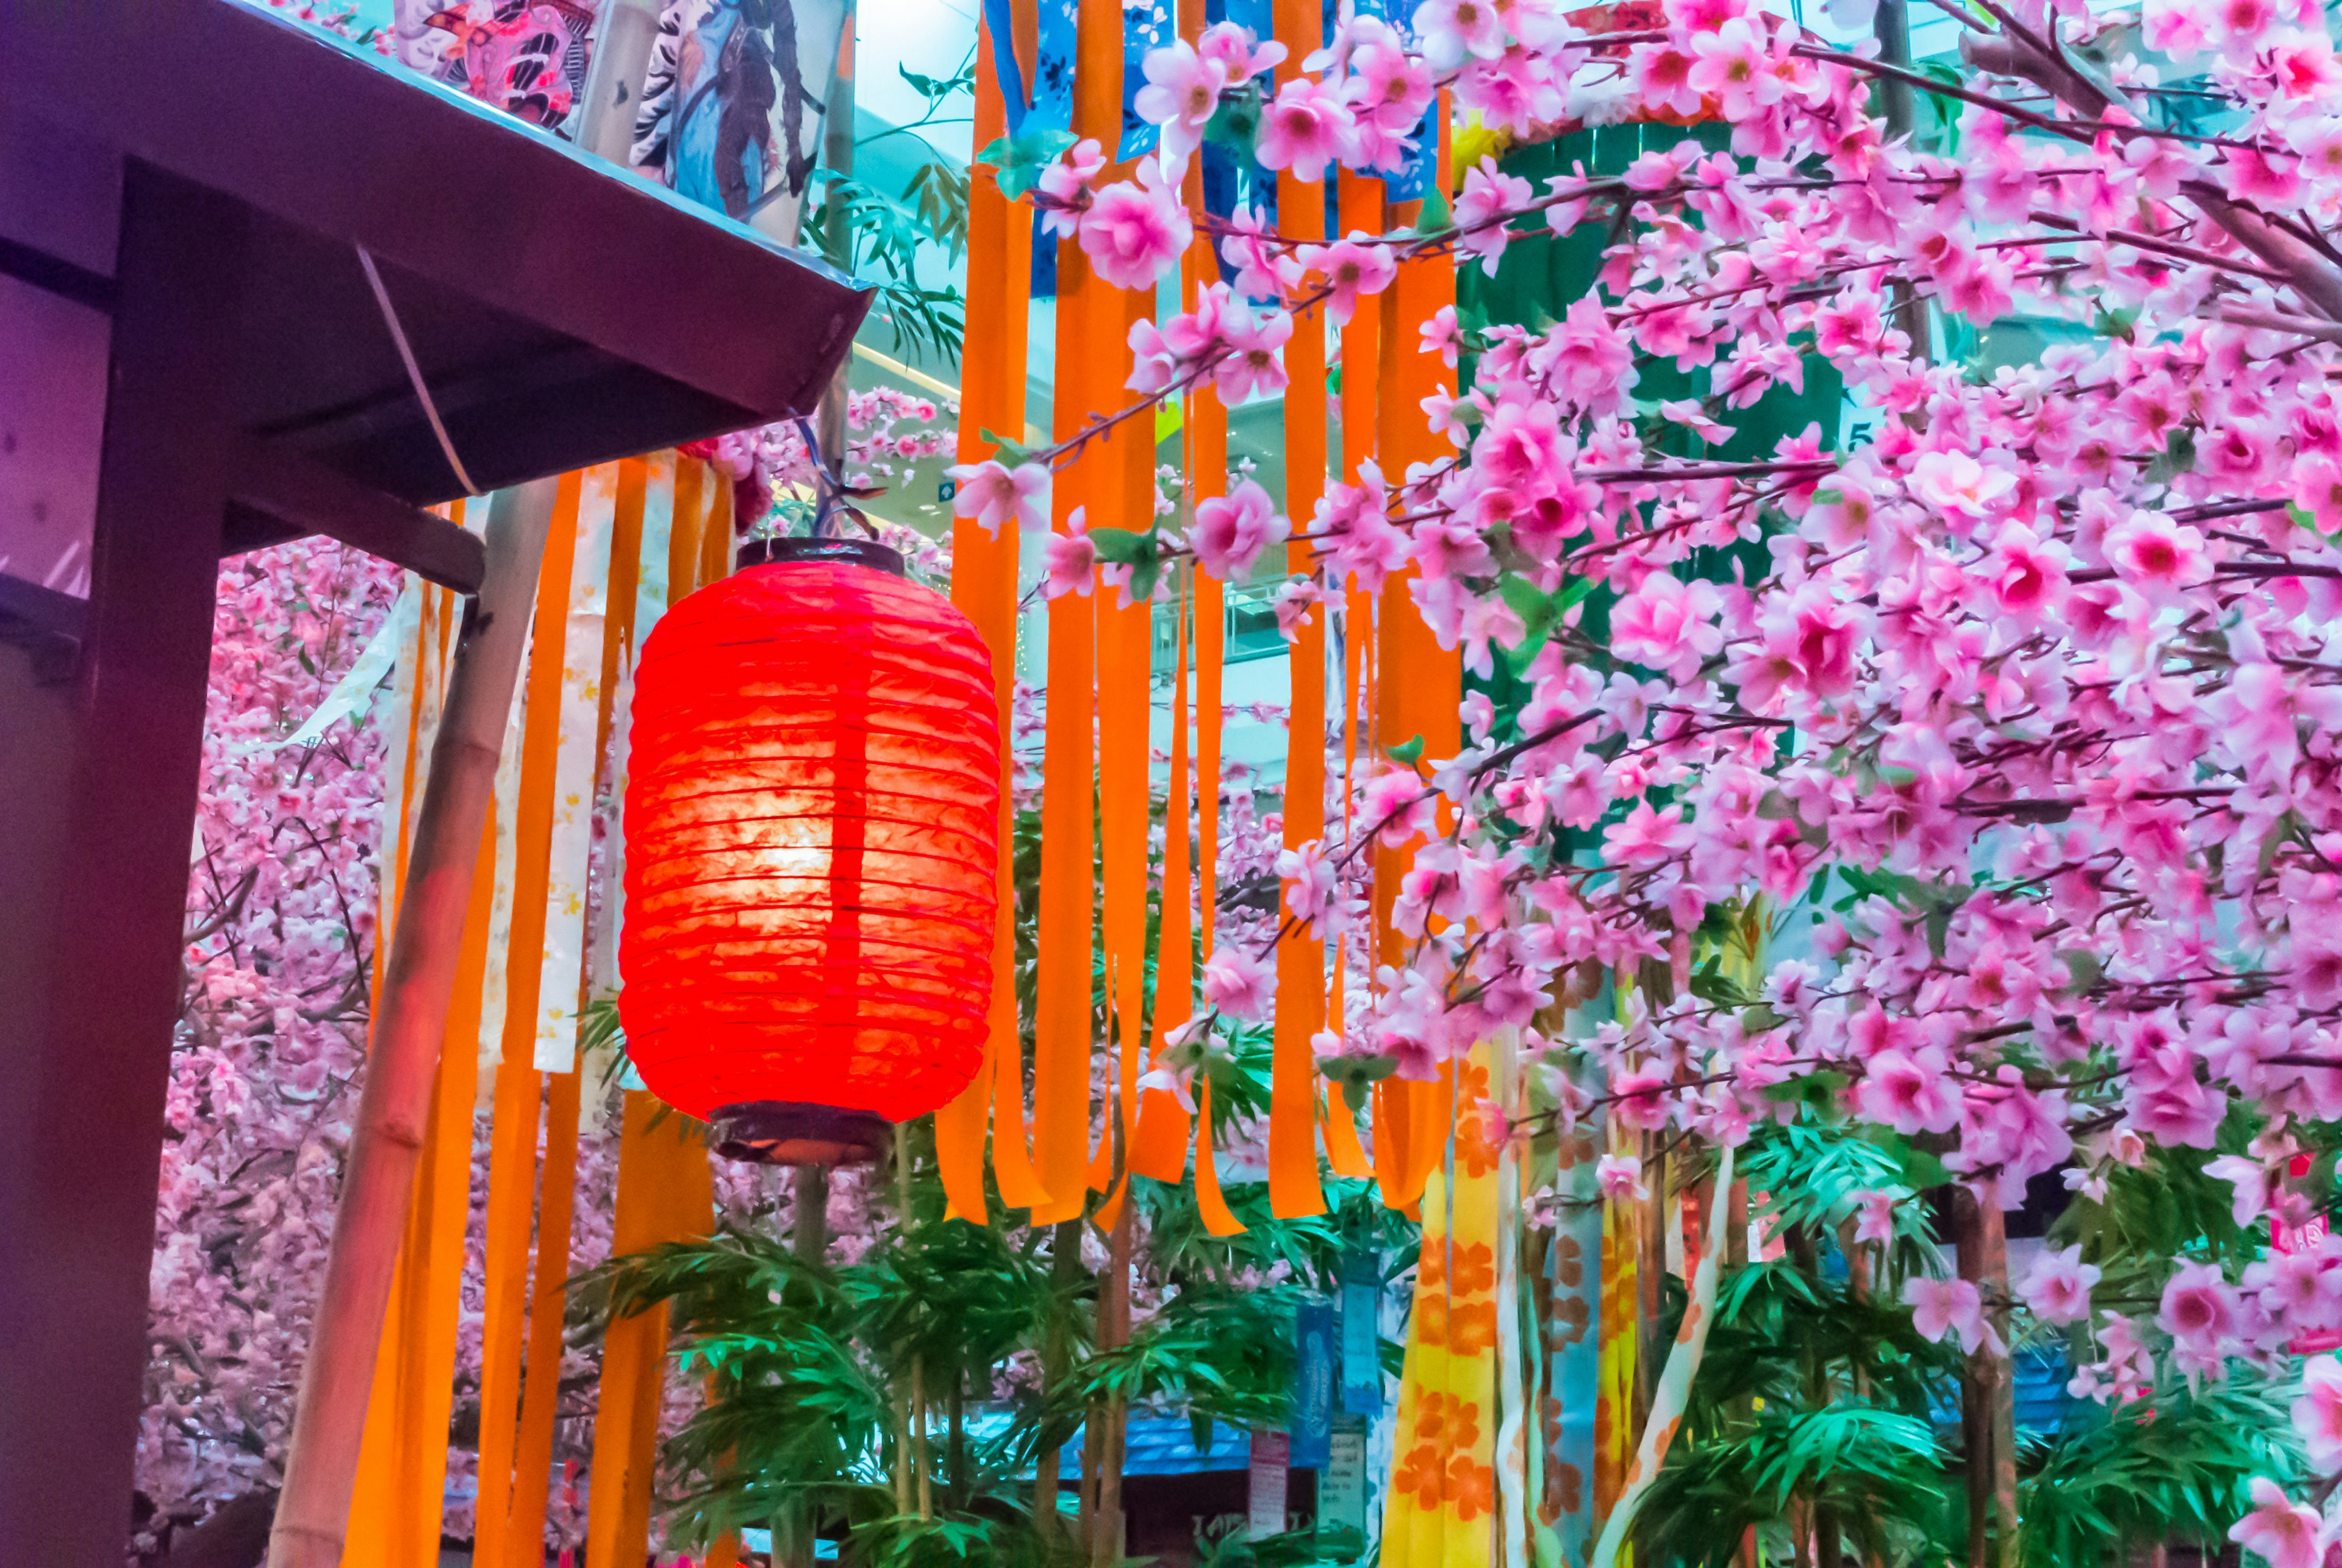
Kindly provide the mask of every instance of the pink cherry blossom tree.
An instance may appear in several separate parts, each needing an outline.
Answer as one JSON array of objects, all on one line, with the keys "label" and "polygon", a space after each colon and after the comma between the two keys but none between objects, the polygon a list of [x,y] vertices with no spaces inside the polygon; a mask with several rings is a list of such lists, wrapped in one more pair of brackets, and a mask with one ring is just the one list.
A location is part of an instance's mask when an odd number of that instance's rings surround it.
[{"label": "pink cherry blossom tree", "polygon": [[151,1347],[139,1451],[139,1486],[149,1543],[278,1479],[311,1307],[323,1269],[365,1038],[375,914],[384,739],[363,717],[330,725],[314,744],[285,745],[385,621],[398,583],[394,568],[329,542],[300,541],[224,563],[219,584],[195,849],[191,875],[183,1010],[173,1062],[151,1289]]},{"label": "pink cherry blossom tree", "polygon": [[[1527,140],[1584,118],[1721,122],[1730,145],[1656,145],[1624,171],[1531,181],[1484,162],[1415,229],[1303,249],[1254,215],[1200,215],[1236,276],[1135,339],[1134,402],[1004,477],[1023,487],[1146,404],[1208,382],[1232,402],[1283,385],[1275,353],[1304,310],[1376,293],[1400,259],[1443,255],[1493,269],[1523,235],[1604,233],[1598,285],[1546,327],[1434,321],[1423,346],[1476,370],[1425,404],[1450,455],[1337,485],[1292,535],[1317,545],[1313,592],[1397,591],[1483,675],[1526,636],[1509,582],[1585,599],[1519,672],[1531,691],[1509,733],[1475,724],[1460,755],[1400,763],[1369,786],[1376,813],[1283,867],[1290,918],[1316,917],[1316,867],[1391,831],[1420,846],[1394,910],[1410,960],[1375,984],[1357,1028],[1375,1070],[1421,1076],[1502,1028],[1536,1055],[1606,1074],[1619,1118],[1715,1144],[1797,1111],[1780,1086],[1807,1080],[1843,1115],[1945,1144],[1944,1165],[1988,1212],[2017,1207],[2030,1179],[2064,1169],[2088,1202],[2218,1150],[2245,1211],[2298,1234],[2317,1203],[2294,1170],[2332,1152],[2342,1111],[2342,671],[2330,630],[2342,602],[2342,60],[2317,6],[2160,0],[2119,12],[2026,0],[1962,9],[1958,84],[1820,39],[1741,0],[1666,0],[1653,25],[1589,32],[1549,0],[1429,0],[1405,26],[1357,15],[1273,92],[1250,63],[1258,40],[1229,23],[1150,61],[1146,115],[1178,130],[1133,179],[1104,185],[1101,159],[1060,162],[1041,184],[1052,224],[1119,245],[1132,195],[1161,188],[1222,105],[1249,99],[1255,161],[1301,175],[1384,167],[1438,88],[1456,111]],[[2342,1328],[2342,1246],[2309,1236],[2284,1261],[2175,1243],[2142,1316],[2099,1311],[2077,1391],[2117,1400],[2246,1363],[2274,1371],[2302,1337]],[[1876,433],[1847,446],[1817,428],[1748,455],[1716,456],[1750,408],[1820,362],[1840,376]],[[2012,1298],[2006,1280],[1914,1281],[1925,1333],[1996,1344]],[[2275,1561],[2307,1561],[2334,1527],[2264,1481],[2238,1537]],[[1147,546],[1223,568],[1277,527],[1238,520],[1233,501]],[[1637,982],[1606,1030],[1553,1029],[1549,1005],[1603,972]],[[2017,315],[2057,326],[2049,346],[2013,365],[1946,355]],[[1712,973],[1716,926],[1754,919],[1769,939],[1749,982]],[[1263,1007],[1255,953],[1222,957],[1211,1001],[1239,1016]],[[2078,1255],[2031,1292],[2047,1321],[2088,1311]],[[1944,133],[1924,145],[1873,110],[1919,91],[1940,109]],[[1638,399],[1661,373],[1696,377],[1692,398]]]}]

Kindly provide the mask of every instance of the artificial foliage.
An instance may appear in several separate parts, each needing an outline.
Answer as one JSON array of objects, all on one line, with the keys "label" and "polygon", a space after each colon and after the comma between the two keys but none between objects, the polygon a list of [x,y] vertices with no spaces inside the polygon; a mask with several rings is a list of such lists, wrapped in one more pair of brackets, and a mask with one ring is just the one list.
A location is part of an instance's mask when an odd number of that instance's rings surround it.
[{"label": "artificial foliage", "polygon": [[[2333,650],[2342,453],[2333,390],[2342,302],[2331,21],[2315,5],[1955,6],[1959,55],[1920,70],[1729,0],[1586,12],[1435,0],[1397,23],[1356,13],[1319,32],[1281,13],[1274,42],[1230,20],[1149,55],[1140,108],[1162,140],[1136,170],[1110,169],[1099,145],[1041,146],[1016,189],[1116,287],[1152,285],[1203,246],[1234,271],[1224,284],[1187,267],[1179,313],[1130,330],[1136,401],[1283,390],[1295,402],[1272,349],[1350,319],[1425,263],[1497,271],[1519,240],[1594,240],[1594,288],[1508,322],[1460,309],[1385,320],[1456,372],[1422,406],[1443,444],[1404,468],[1350,460],[1309,515],[1240,490],[1143,534],[1091,539],[1060,516],[1045,542],[1053,594],[1158,580],[1173,563],[1241,577],[1284,544],[1288,636],[1378,594],[1379,614],[1413,614],[1483,679],[1452,756],[1386,744],[1355,821],[1286,846],[1284,909],[1314,940],[1386,941],[1320,886],[1374,837],[1408,867],[1388,910],[1403,958],[1318,1054],[1346,1074],[1404,1087],[1506,1031],[1543,1061],[1555,1123],[1605,1122],[1619,1191],[1661,1149],[1743,1145],[1767,1122],[1842,1119],[1925,1150],[1830,1213],[1852,1249],[1891,1244],[1895,1206],[1947,1178],[1964,1190],[1957,1273],[1887,1269],[1877,1284],[1920,1337],[2006,1363],[2009,1337],[2072,1327],[2076,1393],[2120,1411],[2225,1379],[2287,1378],[2289,1346],[2335,1326],[2334,1246],[2303,1232],[2323,1197],[2337,1099]],[[2284,1568],[2308,1568],[2333,1527],[2274,1437],[2253,1476],[2199,1484],[2193,1515]],[[1435,102],[1458,155],[1407,217],[1329,243],[1290,199],[1335,166],[1366,175],[1406,167]],[[961,511],[984,527],[1036,520],[1046,480],[1079,468],[1104,427],[962,467]],[[1180,175],[1207,140],[1281,175],[1280,202],[1216,220],[1182,202]],[[2009,1278],[1997,1218],[2058,1173],[2086,1201],[2068,1240]],[[1235,1044],[1223,1022],[1260,1017],[1263,948],[1214,958],[1190,1066]],[[1764,900],[1777,936],[1736,996],[1696,985],[1712,921]],[[1492,155],[1568,127],[1640,125],[1632,159],[1529,175]],[[1772,1494],[1818,1496],[1829,1456],[1860,1450],[1813,1398],[1815,1427],[1779,1426]],[[1846,386],[1852,414],[1738,448],[1772,395],[1827,370]],[[2011,1561],[2023,1545],[2010,1437],[1994,1432],[1987,1509],[1968,1550]],[[2335,1464],[2333,1362],[2315,1362],[2290,1418],[2315,1466]],[[1614,1020],[1556,1030],[1546,1009],[1606,970],[1640,982]]]},{"label": "artificial foliage", "polygon": [[[986,438],[954,472],[964,538],[1020,532],[1053,623],[1259,575],[1301,673],[1364,610],[1423,634],[1476,677],[1452,744],[1340,704],[1355,764],[1266,810],[1225,783],[1218,940],[1197,973],[1198,1014],[1149,1059],[1148,1084],[1245,1132],[1331,1083],[1390,1112],[1494,1038],[1517,1048],[1533,1100],[1497,1131],[1543,1173],[1551,1138],[1598,1135],[1603,1197],[1656,1224],[1728,1148],[1757,1228],[1708,1302],[1706,1352],[1636,1527],[1638,1561],[1724,1561],[1751,1531],[1775,1561],[2098,1564],[2167,1540],[2319,1568],[2342,1525],[2342,1362],[2295,1351],[2342,1328],[2342,1246],[2317,1234],[2342,1138],[2342,121],[2333,19],[2293,0],[1948,5],[1957,56],[1893,59],[1903,6],[1833,5],[1853,43],[1734,0],[1568,12],[1548,0],[1430,0],[1403,15],[1278,6],[1278,38],[1220,19],[1145,55],[1133,110],[1156,141],[1129,162],[1113,124],[1002,137],[969,178],[969,215],[996,198],[1079,261],[1061,323],[1115,290],[1178,305],[1135,321],[1045,448]],[[1141,1403],[1247,1419],[1276,1411],[1283,1314],[1335,1237],[1392,1234],[1406,1193],[1336,1187],[1338,1226],[1245,1192],[1246,1240],[1198,1237],[1182,1189],[1129,1185],[1122,1223],[1143,1288],[1100,1277],[1083,1215],[1040,1232],[945,1221],[917,1143],[838,1257],[801,1258],[771,1223],[613,1264],[584,1298],[605,1314],[666,1303],[682,1354],[667,1492],[677,1541],[761,1516],[846,1538],[863,1561],[1009,1561],[1067,1545],[1049,1474],[1078,1422],[1084,1510],[1100,1509],[1114,1413]],[[158,1269],[158,1321],[205,1293],[250,1322],[159,1360],[148,1459],[182,1502],[268,1474],[271,1382],[242,1369],[275,1331],[236,1291],[245,1224],[194,1211],[293,1153],[276,1196],[327,1188],[332,1114],[251,1153],[211,1126],[165,1177],[178,1228]],[[1386,326],[1385,365],[1434,384],[1378,460],[1349,454],[1321,497],[1306,442],[1280,503],[1247,475],[1201,472],[1177,504],[1087,524],[1051,487],[1083,490],[1132,420],[1282,394],[1288,435],[1322,443],[1321,346],[1366,312]],[[222,1012],[255,1063],[321,998],[354,998],[363,918],[330,919],[317,879],[271,914],[284,964],[227,934],[266,902],[213,881],[180,1094],[228,1105],[259,1068],[200,1039]],[[1116,1015],[1078,897],[1078,963],[1044,939],[1015,950],[1026,1071],[1085,1107],[1116,1104],[1103,1047],[1139,1050],[1149,1015]],[[1087,720],[1056,725],[1042,777],[1018,776],[1020,875],[1119,877]],[[918,334],[957,330],[916,276],[915,217],[956,235],[956,188],[880,198],[838,182]],[[2080,1413],[2021,1452],[1970,1395],[2018,1350],[2066,1345]],[[1566,299],[1418,310],[1426,275],[1501,271],[1531,241],[1584,264]],[[1337,174],[1407,179],[1368,230],[1328,235],[1313,190]],[[2008,1270],[1997,1226],[2046,1178],[2073,1196],[2031,1267]],[[1187,176],[1206,145],[1246,166],[1234,211],[1197,206]],[[738,478],[775,472],[798,431],[734,442]],[[1556,135],[1632,125],[1631,156],[1579,160]],[[968,1423],[985,1400],[1018,1411],[1029,1453]],[[275,992],[305,962],[317,983],[238,1011],[204,985]],[[1035,823],[1090,825],[1102,830],[1051,865]],[[1329,754],[1311,705],[1289,756],[1306,780]],[[1295,1560],[1316,1543],[1227,1542],[1215,1559]],[[1316,1028],[1328,954],[1342,954],[1345,1009]],[[1792,412],[1830,377],[1837,419]],[[246,810],[246,859],[279,852]]]},{"label": "artificial foliage", "polygon": [[[1087,1506],[1061,1517],[1036,1490],[1038,1462],[1130,1410],[1185,1414],[1205,1444],[1212,1423],[1278,1425],[1290,1418],[1296,1367],[1295,1308],[1305,1296],[1336,1289],[1346,1252],[1405,1248],[1415,1227],[1381,1207],[1365,1183],[1338,1183],[1342,1203],[1327,1217],[1277,1222],[1260,1183],[1234,1184],[1230,1203],[1251,1223],[1241,1235],[1214,1238],[1195,1223],[1192,1196],[1169,1184],[1134,1179],[1136,1322],[1118,1343],[1101,1343],[1101,1274],[1086,1224],[1025,1228],[997,1209],[982,1228],[948,1217],[928,1150],[908,1137],[867,1243],[851,1262],[806,1254],[793,1237],[731,1232],[614,1259],[575,1283],[573,1309],[587,1325],[652,1309],[666,1312],[676,1376],[705,1386],[707,1398],[662,1445],[662,1498],[669,1545],[694,1552],[740,1528],[773,1529],[785,1559],[798,1561],[816,1536],[834,1541],[859,1565],[1088,1561]],[[1216,1541],[1207,1543],[1221,1563],[1312,1561],[1320,1543]],[[1091,1441],[1063,1483],[1095,1496],[1102,1456]]]}]

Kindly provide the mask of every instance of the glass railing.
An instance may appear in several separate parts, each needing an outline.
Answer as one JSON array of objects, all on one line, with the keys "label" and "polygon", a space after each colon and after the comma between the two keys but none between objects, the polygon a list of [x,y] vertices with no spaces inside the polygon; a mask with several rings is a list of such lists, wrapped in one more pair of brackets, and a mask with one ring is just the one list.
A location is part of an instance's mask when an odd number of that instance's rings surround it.
[{"label": "glass railing", "polygon": [[[1287,645],[1279,632],[1274,608],[1275,596],[1285,580],[1275,580],[1228,586],[1222,596],[1225,620],[1224,665],[1285,655]],[[1156,674],[1167,676],[1175,666],[1175,605],[1165,604],[1156,605],[1152,621],[1153,664]]]}]

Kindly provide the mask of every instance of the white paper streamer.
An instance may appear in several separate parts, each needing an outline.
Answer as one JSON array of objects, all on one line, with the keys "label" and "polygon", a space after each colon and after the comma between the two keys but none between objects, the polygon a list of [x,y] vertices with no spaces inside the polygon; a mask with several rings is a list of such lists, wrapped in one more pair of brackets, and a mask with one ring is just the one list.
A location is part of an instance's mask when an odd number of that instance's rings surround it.
[{"label": "white paper streamer", "polygon": [[583,474],[562,674],[560,724],[554,794],[545,931],[534,1063],[543,1072],[568,1072],[575,1064],[596,763],[595,746],[599,722],[601,675],[619,465],[609,463]]},{"label": "white paper streamer", "polygon": [[279,740],[247,743],[235,749],[245,753],[266,752],[315,744],[336,723],[363,715],[374,694],[398,662],[402,652],[410,651],[421,608],[420,580],[411,577],[385,623],[357,658],[304,724],[290,735]]}]

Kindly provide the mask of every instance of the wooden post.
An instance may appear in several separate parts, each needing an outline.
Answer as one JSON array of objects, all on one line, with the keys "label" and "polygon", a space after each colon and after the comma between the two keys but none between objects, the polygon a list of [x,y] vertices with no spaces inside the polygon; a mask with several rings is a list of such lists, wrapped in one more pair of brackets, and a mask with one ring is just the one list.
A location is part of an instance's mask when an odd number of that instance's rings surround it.
[{"label": "wooden post", "polygon": [[125,169],[89,598],[78,663],[45,670],[22,648],[0,644],[0,981],[10,1087],[0,1102],[0,1557],[41,1565],[120,1563],[127,1546],[166,1089],[183,987],[182,944],[233,413],[221,389],[232,380],[248,235],[242,205],[132,159]]},{"label": "wooden post", "polygon": [[340,1563],[363,1429],[400,1233],[408,1212],[433,1077],[439,1058],[481,834],[525,642],[532,600],[558,482],[549,478],[498,494],[492,504],[485,537],[487,565],[480,595],[467,604],[406,874],[406,893],[391,945],[330,1251],[288,1447],[285,1488],[271,1536],[269,1568],[334,1568]]}]

